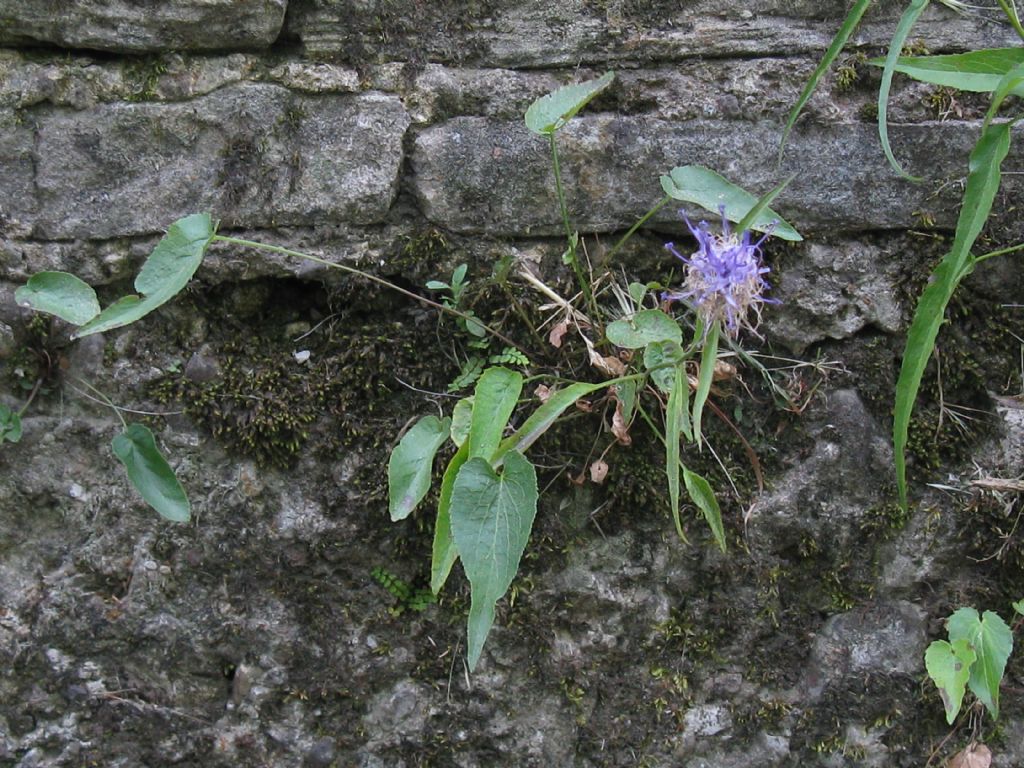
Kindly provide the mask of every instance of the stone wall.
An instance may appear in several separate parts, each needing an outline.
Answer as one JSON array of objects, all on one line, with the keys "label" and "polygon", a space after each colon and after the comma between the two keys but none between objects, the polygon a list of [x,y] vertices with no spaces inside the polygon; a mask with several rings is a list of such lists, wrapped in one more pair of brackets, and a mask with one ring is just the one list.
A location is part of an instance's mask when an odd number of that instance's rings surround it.
[{"label": "stone wall", "polygon": [[[887,423],[894,373],[912,299],[951,230],[984,101],[900,82],[890,105],[894,152],[924,184],[899,179],[883,159],[871,113],[879,75],[856,56],[883,51],[904,4],[885,1],[870,13],[841,66],[815,94],[777,166],[778,143],[787,114],[845,12],[846,1],[574,0],[560,4],[498,0],[85,0],[57,10],[50,0],[0,0],[0,393],[17,406],[40,366],[53,374],[26,416],[24,441],[0,454],[0,765],[408,765],[920,765],[946,729],[935,690],[919,695],[924,645],[941,634],[941,619],[966,600],[1004,613],[1021,580],[1015,497],[968,490],[925,498],[908,520],[894,511]],[[765,313],[763,350],[818,363],[792,372],[804,409],[743,418],[741,390],[722,401],[765,462],[767,490],[745,486],[726,502],[732,552],[719,557],[694,519],[690,546],[680,545],[638,459],[619,457],[609,491],[554,482],[528,562],[474,677],[463,673],[465,583],[424,613],[388,611],[391,598],[369,575],[378,566],[418,584],[429,559],[429,515],[392,526],[379,490],[380,460],[405,421],[436,406],[397,383],[441,391],[459,367],[448,359],[451,330],[413,304],[280,256],[215,247],[187,295],[136,327],[70,345],[66,327],[35,327],[12,300],[14,287],[40,269],[67,269],[116,296],[169,222],[192,211],[212,211],[223,233],[259,239],[372,269],[415,290],[466,260],[479,283],[502,256],[529,261],[557,285],[560,223],[545,144],[526,130],[521,115],[536,96],[613,68],[619,77],[561,136],[567,195],[592,257],[661,197],[658,177],[674,165],[705,164],[758,193],[793,175],[775,207],[807,237],[800,247],[768,247],[779,307]],[[299,402],[274,404],[329,423],[286,470],[261,465],[191,412],[155,422],[198,508],[193,525],[172,528],[140,507],[105,448],[118,419],[91,399],[81,377],[127,408],[168,411],[152,389],[183,367],[194,385],[225,379],[247,353],[240,380],[270,371]],[[939,344],[950,360],[947,388],[987,411],[1020,384],[1010,305],[1019,301],[1020,271],[994,261],[955,308],[959,330]],[[943,473],[920,457],[914,480],[967,488],[970,453],[982,474],[1017,474],[1013,410],[1000,409],[956,439]],[[1015,44],[1007,27],[932,6],[914,32],[934,53]],[[622,257],[622,267],[664,275],[663,240],[682,231],[677,211],[666,207]],[[1024,234],[1015,212],[1024,181],[1007,175],[988,238],[994,247]],[[1020,693],[1005,692],[1001,764],[1021,762]],[[286,368],[301,345],[315,349],[309,369]],[[499,303],[529,294],[517,285]],[[207,413],[230,397],[219,389]]]}]

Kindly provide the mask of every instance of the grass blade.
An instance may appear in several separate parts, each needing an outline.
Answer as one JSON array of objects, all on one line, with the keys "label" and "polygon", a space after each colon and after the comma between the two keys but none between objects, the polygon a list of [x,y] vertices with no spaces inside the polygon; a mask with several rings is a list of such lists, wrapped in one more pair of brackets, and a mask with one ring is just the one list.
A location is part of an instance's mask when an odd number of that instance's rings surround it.
[{"label": "grass blade", "polygon": [[682,430],[682,422],[688,403],[689,386],[684,364],[679,364],[674,370],[674,380],[667,404],[665,420],[666,475],[668,483],[672,516],[678,534],[683,542],[688,542],[681,523],[679,507],[680,487],[679,477],[680,461],[680,437]]},{"label": "grass blade", "polygon": [[780,164],[788,137],[802,110],[806,105],[820,81],[836,59],[859,24],[861,19],[871,4],[871,0],[857,0],[845,19],[819,64],[809,79],[788,118],[780,144],[778,159]]},{"label": "grass blade", "polygon": [[984,130],[970,156],[968,177],[952,248],[933,273],[931,281],[920,298],[908,335],[896,390],[893,427],[893,440],[898,491],[901,505],[907,507],[906,459],[905,455],[910,419],[925,368],[934,348],[936,338],[948,303],[959,283],[974,268],[970,250],[986,222],[1001,180],[1000,166],[1009,151],[1011,123],[990,126]]},{"label": "grass blade", "polygon": [[720,326],[719,322],[712,322],[707,331],[702,352],[701,363],[698,378],[698,385],[695,393],[692,418],[694,440],[699,449],[702,440],[701,425],[702,413],[708,398],[713,379],[715,365],[717,360],[718,344]]},{"label": "grass blade", "polygon": [[902,15],[890,44],[883,71],[878,97],[878,129],[883,151],[892,168],[901,176],[912,181],[921,181],[919,177],[912,176],[902,169],[892,151],[888,136],[887,125],[887,107],[891,84],[898,60],[905,41],[916,21],[928,4],[930,0],[913,0]]}]

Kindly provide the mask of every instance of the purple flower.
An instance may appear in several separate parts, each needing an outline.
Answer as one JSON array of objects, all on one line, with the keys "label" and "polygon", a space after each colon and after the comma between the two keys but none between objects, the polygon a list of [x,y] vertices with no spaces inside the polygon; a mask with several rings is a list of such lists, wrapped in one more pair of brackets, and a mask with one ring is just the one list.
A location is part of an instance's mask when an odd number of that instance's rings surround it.
[{"label": "purple flower", "polygon": [[[689,229],[698,242],[700,248],[688,258],[679,253],[672,242],[666,244],[666,248],[687,266],[682,290],[663,294],[663,300],[690,300],[708,328],[712,322],[723,321],[728,333],[735,337],[742,327],[756,332],[762,304],[779,302],[763,297],[764,291],[770,287],[763,276],[771,270],[762,265],[760,247],[770,232],[752,244],[749,230],[738,235],[731,233],[724,206],[720,209],[722,214],[722,234],[711,234],[707,222],[703,221],[695,228],[681,212]],[[752,309],[756,317],[753,323],[748,319]]]}]

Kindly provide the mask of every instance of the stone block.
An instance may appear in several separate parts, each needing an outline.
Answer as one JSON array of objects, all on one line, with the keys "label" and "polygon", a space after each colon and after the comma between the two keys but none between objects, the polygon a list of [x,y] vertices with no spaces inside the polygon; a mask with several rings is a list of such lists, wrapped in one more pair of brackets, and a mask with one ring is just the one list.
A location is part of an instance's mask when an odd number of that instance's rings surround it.
[{"label": "stone block", "polygon": [[91,49],[125,53],[138,53],[174,50],[235,50],[267,47],[275,41],[283,25],[287,0],[115,0],[77,0],[71,3],[54,3],[50,0],[0,0],[0,45],[45,44],[77,49]]},{"label": "stone block", "polygon": [[396,191],[408,116],[397,97],[372,92],[359,95],[300,96],[278,86],[253,84],[224,88],[210,95],[182,103],[111,103],[83,111],[56,111],[40,117],[35,151],[35,189],[38,211],[31,224],[34,236],[45,239],[108,238],[159,231],[181,215],[209,210],[227,226],[269,227],[343,222],[369,225],[384,219]]},{"label": "stone block", "polygon": [[[753,192],[762,194],[790,175],[795,177],[773,207],[803,232],[821,232],[902,229],[920,224],[925,213],[937,227],[954,227],[961,189],[954,182],[966,175],[968,155],[980,129],[975,122],[955,122],[891,126],[890,133],[895,153],[909,171],[927,175],[928,182],[916,185],[897,176],[882,155],[874,124],[806,125],[792,134],[781,169],[775,166],[781,128],[774,122],[747,123],[716,120],[668,121],[643,117],[592,116],[577,119],[559,134],[559,151],[572,220],[581,232],[609,232],[629,226],[664,195],[658,179],[676,165],[703,164]],[[440,225],[460,232],[499,235],[555,235],[562,231],[547,140],[530,133],[521,122],[497,122],[482,118],[456,118],[421,132],[413,153],[414,187],[426,216]],[[676,206],[667,206],[655,221],[682,230]],[[1004,197],[1011,201],[1021,188],[1015,176],[1003,178]],[[708,216],[690,205],[691,216]]]},{"label": "stone block", "polygon": [[[351,61],[410,60],[530,68],[630,61],[660,61],[709,56],[720,57],[824,52],[850,5],[844,0],[785,2],[758,0],[738,4],[729,0],[715,0],[595,3],[582,0],[551,3],[540,0],[474,0],[470,2],[403,0],[292,0],[286,27],[287,34],[302,41],[308,53]],[[1011,30],[964,18],[943,7],[930,7],[915,29],[915,37],[926,39],[933,50],[1017,43]],[[887,46],[904,4],[890,1],[868,15],[853,44],[877,47]]]}]

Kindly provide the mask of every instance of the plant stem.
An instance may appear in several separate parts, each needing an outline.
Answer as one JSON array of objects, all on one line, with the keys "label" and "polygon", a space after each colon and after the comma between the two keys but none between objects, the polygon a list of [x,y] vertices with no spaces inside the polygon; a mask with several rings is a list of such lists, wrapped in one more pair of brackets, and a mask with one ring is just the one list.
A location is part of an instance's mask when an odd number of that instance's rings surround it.
[{"label": "plant stem", "polygon": [[672,198],[667,195],[637,221],[610,250],[605,256],[605,261],[609,261],[624,245],[635,232],[649,219],[654,215],[663,207],[670,202]]},{"label": "plant stem", "polygon": [[974,265],[990,258],[1008,254],[1018,251],[1024,250],[1024,243],[1016,246],[1006,248],[990,252],[977,257],[973,261]]},{"label": "plant stem", "polygon": [[997,0],[1000,6],[1006,15],[1014,29],[1021,38],[1024,39],[1024,27],[1022,27],[1020,20],[1015,7],[1010,0]]},{"label": "plant stem", "polygon": [[27,400],[17,412],[18,418],[22,417],[37,395],[41,387],[43,381],[43,377],[38,377],[33,387]]},{"label": "plant stem", "polygon": [[122,429],[127,429],[127,423],[121,413],[121,408],[115,404],[104,393],[88,382],[83,379],[79,378],[78,382],[95,394],[91,395],[76,388],[74,389],[87,398],[105,405],[112,409],[118,417],[122,424]]},{"label": "plant stem", "polygon": [[439,303],[405,289],[389,281],[359,269],[311,255],[282,247],[243,239],[220,235],[214,235],[213,240],[281,254],[303,259],[358,276],[446,313],[479,323],[487,332],[507,345],[521,351],[516,343],[498,331],[484,324],[476,317],[451,307],[447,307]]},{"label": "plant stem", "polygon": [[586,303],[594,317],[598,317],[597,309],[589,283],[580,265],[576,250],[575,233],[570,223],[567,206],[561,181],[561,173],[556,141],[556,132],[554,130],[549,134],[557,196],[567,241],[569,257]]}]

